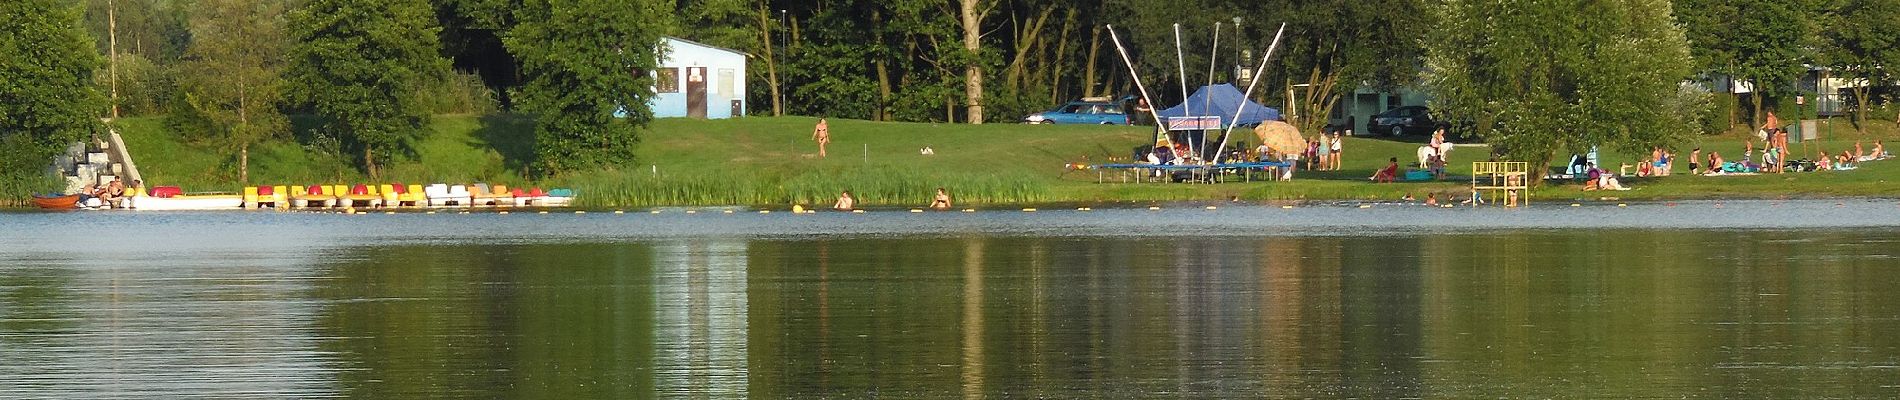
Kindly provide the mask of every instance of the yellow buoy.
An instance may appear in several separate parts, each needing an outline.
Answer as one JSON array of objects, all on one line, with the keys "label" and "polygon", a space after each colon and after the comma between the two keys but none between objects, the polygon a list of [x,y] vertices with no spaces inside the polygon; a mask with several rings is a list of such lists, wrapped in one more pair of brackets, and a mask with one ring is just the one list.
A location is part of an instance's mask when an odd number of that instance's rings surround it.
[{"label": "yellow buoy", "polygon": [[1373,207],[1370,205],[1361,205],[1357,208],[1363,209],[1367,209]]},{"label": "yellow buoy", "polygon": [[772,212],[769,210],[759,210],[758,213],[761,214],[768,214]]},{"label": "yellow buoy", "polygon": [[976,211],[975,209],[963,209],[962,212],[967,213],[972,213]]},{"label": "yellow buoy", "polygon": [[921,213],[924,211],[920,209],[911,209],[910,212],[913,213]]},{"label": "yellow buoy", "polygon": [[1295,207],[1291,205],[1290,205],[1284,205],[1280,208],[1285,209],[1291,209]]},{"label": "yellow buoy", "polygon": [[800,205],[794,205],[791,210],[792,213],[796,214],[803,213],[805,209]]},{"label": "yellow buoy", "polygon": [[1026,208],[1022,209],[1023,212],[1027,212],[1032,213],[1037,211],[1037,209],[1033,208]]},{"label": "yellow buoy", "polygon": [[723,214],[732,214],[735,212],[732,210],[723,210]]},{"label": "yellow buoy", "polygon": [[695,210],[686,210],[685,213],[688,214],[695,214],[698,212]]},{"label": "yellow buoy", "polygon": [[1091,211],[1091,208],[1085,207],[1080,207],[1082,208],[1077,208],[1077,212],[1078,211],[1084,212]]},{"label": "yellow buoy", "polygon": [[397,213],[393,211],[392,211],[387,211],[383,214],[388,215],[393,215]]},{"label": "yellow buoy", "polygon": [[499,211],[498,214],[502,215],[506,215],[510,213],[509,211]]},{"label": "yellow buoy", "polygon": [[549,213],[546,211],[539,211],[538,214],[540,214],[545,215]]},{"label": "yellow buoy", "polygon": [[1572,207],[1580,207],[1580,204],[1578,203],[1573,203],[1569,205]]},{"label": "yellow buoy", "polygon": [[651,209],[650,214],[659,214],[662,212],[659,210],[652,210]]},{"label": "yellow buoy", "polygon": [[1148,207],[1148,210],[1153,211],[1159,211],[1160,209],[1160,207],[1156,206],[1152,206]]},{"label": "yellow buoy", "polygon": [[574,214],[586,214],[586,211],[582,210],[578,210],[574,211]]},{"label": "yellow buoy", "polygon": [[1616,206],[1621,207],[1627,207],[1627,204],[1625,203],[1620,203]]},{"label": "yellow buoy", "polygon": [[616,210],[612,213],[617,214],[624,214],[624,210]]},{"label": "yellow buoy", "polygon": [[426,214],[430,214],[432,215],[438,213],[435,211],[427,211]]},{"label": "yellow buoy", "polygon": [[1205,209],[1208,210],[1215,210],[1218,208],[1215,206],[1206,206]]},{"label": "yellow buoy", "polygon": [[861,214],[865,213],[865,210],[852,210],[851,212],[855,214]]}]

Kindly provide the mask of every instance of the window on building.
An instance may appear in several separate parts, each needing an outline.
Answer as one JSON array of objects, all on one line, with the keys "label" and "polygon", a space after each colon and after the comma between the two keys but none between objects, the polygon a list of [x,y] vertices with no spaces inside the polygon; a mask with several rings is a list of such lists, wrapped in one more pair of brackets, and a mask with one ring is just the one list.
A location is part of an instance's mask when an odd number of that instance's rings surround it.
[{"label": "window on building", "polygon": [[736,70],[729,68],[722,68],[718,70],[717,78],[718,82],[716,87],[717,96],[725,98],[734,98],[736,74]]},{"label": "window on building", "polygon": [[679,93],[679,72],[678,68],[658,68],[656,77],[655,90],[658,93]]}]

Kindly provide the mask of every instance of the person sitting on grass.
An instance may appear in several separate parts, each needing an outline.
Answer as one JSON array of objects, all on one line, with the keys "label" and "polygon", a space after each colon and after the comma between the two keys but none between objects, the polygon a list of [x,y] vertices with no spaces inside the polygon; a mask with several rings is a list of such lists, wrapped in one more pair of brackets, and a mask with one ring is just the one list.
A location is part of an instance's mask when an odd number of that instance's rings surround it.
[{"label": "person sitting on grass", "polygon": [[1615,190],[1620,191],[1629,190],[1631,189],[1622,185],[1615,175],[1599,169],[1597,173],[1597,187],[1601,190]]},{"label": "person sitting on grass", "polygon": [[1376,182],[1387,183],[1394,182],[1399,168],[1396,157],[1391,157],[1387,166],[1376,171],[1369,179]]},{"label": "person sitting on grass", "polygon": [[1869,158],[1863,161],[1880,160],[1890,157],[1884,150],[1884,141],[1876,141],[1872,151],[1867,157]]},{"label": "person sitting on grass", "polygon": [[937,210],[947,210],[952,207],[950,197],[945,189],[940,187],[941,188],[937,188],[935,197],[929,208]]},{"label": "person sitting on grass", "polygon": [[855,200],[849,191],[844,190],[834,205],[834,210],[841,211],[851,211],[855,209]]}]

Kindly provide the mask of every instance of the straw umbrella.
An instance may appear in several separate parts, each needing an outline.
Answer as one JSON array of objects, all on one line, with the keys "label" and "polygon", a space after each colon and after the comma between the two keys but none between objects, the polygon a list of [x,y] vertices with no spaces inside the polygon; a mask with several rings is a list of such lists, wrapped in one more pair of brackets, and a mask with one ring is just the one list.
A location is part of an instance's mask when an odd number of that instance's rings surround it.
[{"label": "straw umbrella", "polygon": [[1274,151],[1283,154],[1297,154],[1304,151],[1307,143],[1296,127],[1283,121],[1265,121],[1253,130],[1261,142]]}]

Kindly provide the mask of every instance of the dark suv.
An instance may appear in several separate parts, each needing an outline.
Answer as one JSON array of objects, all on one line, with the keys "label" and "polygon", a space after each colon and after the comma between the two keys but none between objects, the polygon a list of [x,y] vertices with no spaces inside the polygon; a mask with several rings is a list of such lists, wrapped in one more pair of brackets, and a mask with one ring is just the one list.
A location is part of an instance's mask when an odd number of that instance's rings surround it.
[{"label": "dark suv", "polygon": [[1369,134],[1383,134],[1391,136],[1398,136],[1410,134],[1429,134],[1442,125],[1431,115],[1429,108],[1422,106],[1406,106],[1393,109],[1373,116],[1368,123],[1367,129]]}]

